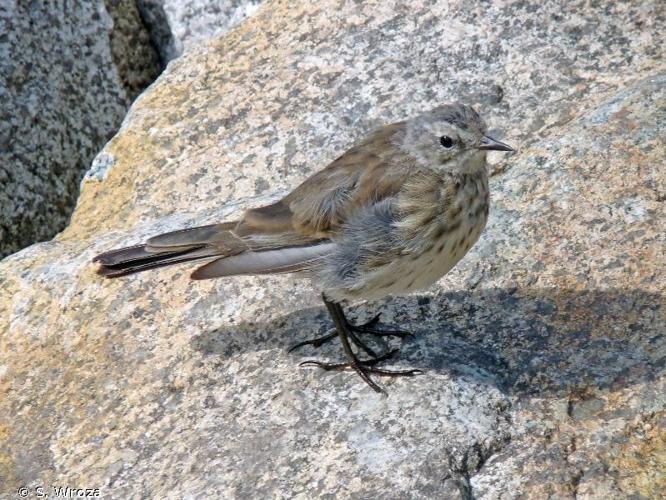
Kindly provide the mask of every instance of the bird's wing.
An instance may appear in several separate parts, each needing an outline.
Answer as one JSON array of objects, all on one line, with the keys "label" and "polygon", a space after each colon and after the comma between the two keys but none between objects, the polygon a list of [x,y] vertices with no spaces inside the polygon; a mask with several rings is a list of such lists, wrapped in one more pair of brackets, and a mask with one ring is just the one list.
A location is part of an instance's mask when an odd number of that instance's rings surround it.
[{"label": "bird's wing", "polygon": [[196,270],[192,278],[200,279],[237,274],[253,274],[273,272],[290,272],[308,269],[334,250],[335,245],[330,239],[342,231],[347,221],[363,208],[383,201],[396,195],[409,179],[412,168],[406,156],[395,144],[404,130],[404,123],[397,123],[379,129],[320,171],[309,178],[281,200],[270,205],[249,210],[230,232],[248,246],[248,251],[214,261]]},{"label": "bird's wing", "polygon": [[297,271],[307,269],[326,256],[336,246],[330,239],[340,233],[349,219],[361,209],[395,196],[410,177],[410,164],[395,143],[404,128],[404,123],[397,123],[377,130],[319,172],[313,175],[281,200],[271,205],[248,210],[239,221],[216,224],[171,232],[150,238],[145,245],[108,252],[95,258],[115,276],[166,264],[203,258],[219,257],[195,271],[192,276],[195,280],[237,274],[259,274]]},{"label": "bird's wing", "polygon": [[288,233],[291,238],[314,240],[327,239],[339,232],[345,221],[361,207],[378,202],[397,193],[410,176],[410,166],[406,156],[396,145],[397,138],[404,130],[404,123],[396,123],[382,128],[372,133],[363,141],[350,149],[322,170],[310,177],[281,200],[271,205],[248,210],[234,232],[244,238],[257,233],[275,235]]}]

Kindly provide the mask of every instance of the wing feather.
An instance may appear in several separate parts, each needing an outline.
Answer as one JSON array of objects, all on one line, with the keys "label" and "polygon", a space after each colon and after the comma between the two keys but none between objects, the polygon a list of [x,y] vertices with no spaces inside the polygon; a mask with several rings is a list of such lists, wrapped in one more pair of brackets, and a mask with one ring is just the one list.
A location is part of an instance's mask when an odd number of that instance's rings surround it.
[{"label": "wing feather", "polygon": [[191,278],[196,280],[227,276],[249,274],[262,274],[299,271],[306,269],[319,260],[327,256],[337,245],[333,243],[325,243],[323,244],[300,247],[293,247],[257,252],[248,252],[215,260],[199,268],[192,273]]},{"label": "wing feather", "polygon": [[234,232],[242,238],[255,234],[289,234],[301,243],[329,238],[341,231],[347,219],[361,207],[381,201],[396,194],[410,176],[412,162],[396,145],[406,125],[402,122],[378,129],[363,141],[350,149],[322,170],[310,177],[281,200],[271,205],[249,210]]}]

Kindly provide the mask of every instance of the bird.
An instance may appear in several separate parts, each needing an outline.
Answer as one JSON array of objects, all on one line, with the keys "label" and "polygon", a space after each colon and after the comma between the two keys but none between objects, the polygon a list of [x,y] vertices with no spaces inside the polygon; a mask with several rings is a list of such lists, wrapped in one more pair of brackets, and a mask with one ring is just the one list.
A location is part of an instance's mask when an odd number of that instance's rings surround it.
[{"label": "bird", "polygon": [[[192,272],[191,279],[198,280],[244,275],[291,273],[308,276],[319,291],[334,326],[326,335],[299,343],[292,350],[309,344],[317,347],[338,337],[346,358],[344,362],[305,361],[302,365],[317,366],[327,371],[354,370],[375,392],[386,393],[371,376],[412,376],[423,373],[419,369],[391,370],[380,368],[377,364],[394,356],[397,348],[379,356],[361,337],[367,334],[401,337],[411,334],[403,330],[379,328],[379,314],[367,323],[357,325],[347,319],[342,306],[355,302],[407,294],[430,287],[456,265],[476,242],[485,226],[489,211],[489,189],[486,158],[488,151],[515,151],[512,147],[489,136],[486,124],[472,106],[454,102],[440,105],[403,121],[379,127],[322,169],[313,174],[280,200],[268,205],[247,209],[239,219],[159,234],[138,245],[106,251],[93,258],[100,276],[114,278],[161,267],[195,261],[203,264]],[[369,357],[362,360],[361,350]]]}]

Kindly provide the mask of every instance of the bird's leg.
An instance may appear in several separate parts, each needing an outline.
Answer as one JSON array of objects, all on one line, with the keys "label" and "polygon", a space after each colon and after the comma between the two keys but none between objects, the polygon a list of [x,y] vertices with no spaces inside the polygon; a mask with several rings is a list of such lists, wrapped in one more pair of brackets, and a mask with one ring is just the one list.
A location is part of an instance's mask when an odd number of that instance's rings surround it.
[{"label": "bird's leg", "polygon": [[374,356],[369,360],[360,360],[353,351],[349,339],[354,335],[341,307],[338,303],[328,301],[325,296],[321,296],[333,321],[344,350],[347,357],[348,361],[343,363],[328,363],[316,361],[308,361],[301,363],[301,366],[317,366],[327,371],[336,370],[352,369],[357,372],[362,379],[376,392],[385,393],[370,377],[369,374],[374,374],[388,376],[413,376],[423,372],[420,370],[388,370],[376,368],[373,366],[381,361],[389,358],[395,354],[398,350],[393,350],[381,356]]},{"label": "bird's leg", "polygon": [[[358,347],[375,359],[379,355],[358,337],[357,333],[373,335],[380,337],[398,337],[402,338],[414,335],[410,332],[397,329],[387,330],[374,328],[379,321],[380,315],[379,313],[369,321],[360,325],[356,325],[351,323],[347,320],[341,307],[338,305],[342,320],[348,331],[349,340]],[[300,342],[289,348],[288,353],[307,345],[311,345],[317,348],[330,341],[338,336],[338,329],[335,327],[322,336]]]}]

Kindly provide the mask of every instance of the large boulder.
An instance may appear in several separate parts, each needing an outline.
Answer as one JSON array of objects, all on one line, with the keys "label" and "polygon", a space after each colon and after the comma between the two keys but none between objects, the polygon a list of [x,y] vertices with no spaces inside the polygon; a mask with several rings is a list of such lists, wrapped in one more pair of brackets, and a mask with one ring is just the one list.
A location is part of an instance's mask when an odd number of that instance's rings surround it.
[{"label": "large boulder", "polygon": [[[327,2],[270,2],[237,29],[174,60],[157,83],[136,101],[122,129],[97,158],[86,178],[71,224],[53,241],[24,250],[0,262],[0,483],[12,494],[20,486],[86,485],[112,496],[435,498],[656,498],[663,489],[665,390],[664,239],[666,66],[658,55],[666,33],[660,1],[592,6],[583,1],[563,13],[559,1],[470,6],[469,2]],[[354,375],[296,368],[299,360],[341,357],[338,345],[288,354],[285,348],[330,326],[324,310],[310,284],[284,276],[248,277],[191,283],[187,265],[107,282],[95,275],[90,259],[99,251],[136,242],[158,232],[233,217],[244,207],[266,203],[330,161],[373,126],[403,118],[441,102],[460,99],[475,105],[506,141],[520,148],[516,155],[491,156],[493,205],[488,229],[467,257],[435,288],[413,296],[349,307],[359,321],[381,310],[384,320],[414,331],[393,366],[423,368],[427,374],[411,379],[380,379],[390,397],[375,394]]]},{"label": "large boulder", "polygon": [[132,99],[160,73],[160,62],[133,0],[28,2],[8,0],[0,8],[0,203],[0,258],[36,241],[48,240],[65,227],[77,199],[80,181],[93,158],[117,130]]}]

